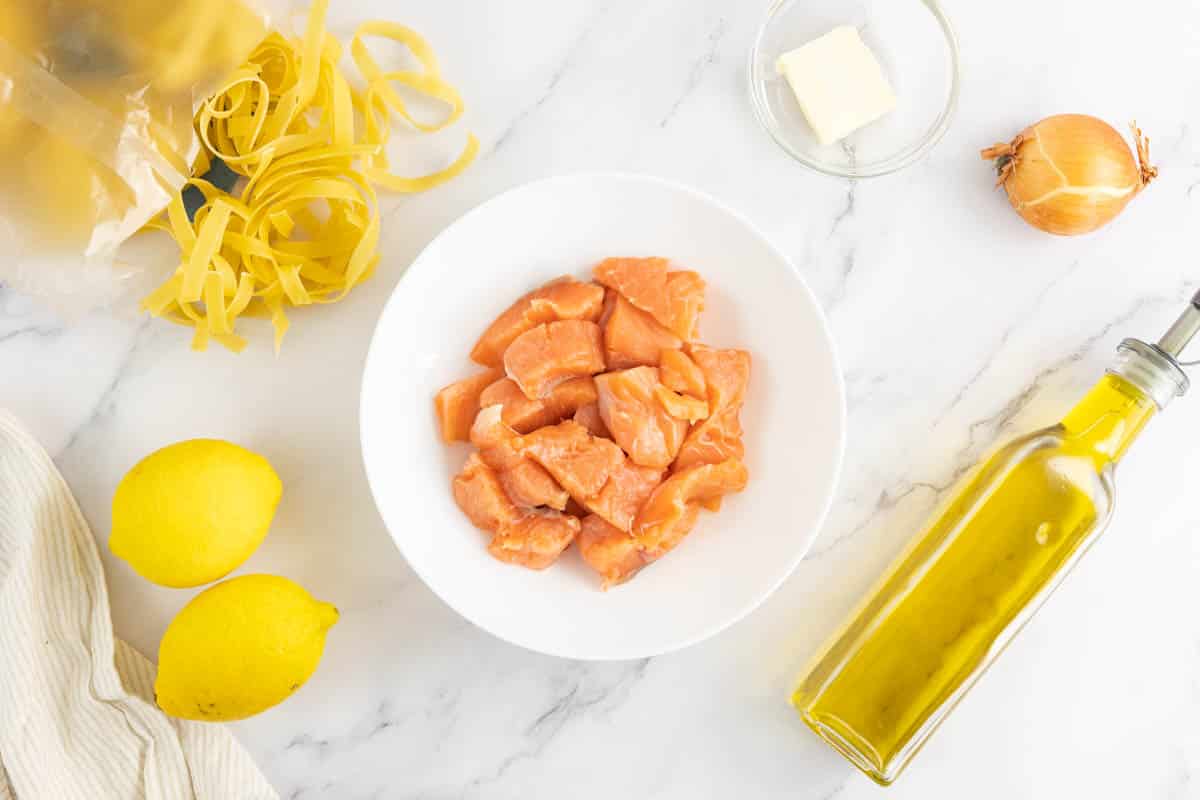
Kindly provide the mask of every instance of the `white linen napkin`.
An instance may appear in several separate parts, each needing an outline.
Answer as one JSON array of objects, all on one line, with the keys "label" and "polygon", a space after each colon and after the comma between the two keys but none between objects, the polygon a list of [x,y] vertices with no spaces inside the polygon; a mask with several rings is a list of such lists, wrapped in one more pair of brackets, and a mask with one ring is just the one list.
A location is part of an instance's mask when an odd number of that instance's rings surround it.
[{"label": "white linen napkin", "polygon": [[42,448],[5,412],[0,409],[0,800],[160,800],[278,800],[278,796],[227,728],[216,724],[169,719],[153,702],[154,667],[144,656],[114,637],[101,562],[91,533],[64,480]]}]

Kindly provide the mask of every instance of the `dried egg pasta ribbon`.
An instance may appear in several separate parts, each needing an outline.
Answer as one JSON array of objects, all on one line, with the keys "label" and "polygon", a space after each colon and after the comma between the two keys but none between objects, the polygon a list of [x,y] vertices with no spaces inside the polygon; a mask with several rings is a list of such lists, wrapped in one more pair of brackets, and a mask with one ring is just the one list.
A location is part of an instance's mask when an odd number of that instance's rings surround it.
[{"label": "dried egg pasta ribbon", "polygon": [[[284,306],[336,302],[373,273],[379,259],[380,216],[374,186],[405,193],[428,190],[459,175],[477,156],[479,141],[471,134],[462,153],[444,170],[416,178],[391,174],[385,150],[394,113],[419,133],[438,131],[458,121],[464,110],[459,92],[442,78],[434,53],[426,41],[408,27],[384,21],[361,24],[350,42],[351,57],[366,83],[365,91],[355,91],[339,68],[342,46],[325,30],[324,19],[330,0],[314,0],[304,35],[294,40],[274,32],[264,38],[221,91],[204,101],[195,118],[202,147],[194,168],[206,172],[214,156],[244,177],[236,197],[199,178],[188,181],[206,200],[190,221],[180,195],[174,196],[163,218],[146,226],[170,233],[181,249],[181,262],[174,275],[141,301],[144,311],[194,329],[193,349],[204,349],[211,340],[239,352],[247,342],[233,331],[240,315],[270,318],[277,352],[289,325]],[[407,47],[421,70],[383,71],[364,42],[369,37],[389,39]],[[411,114],[397,86],[445,105],[448,111],[436,122],[422,122]]]}]

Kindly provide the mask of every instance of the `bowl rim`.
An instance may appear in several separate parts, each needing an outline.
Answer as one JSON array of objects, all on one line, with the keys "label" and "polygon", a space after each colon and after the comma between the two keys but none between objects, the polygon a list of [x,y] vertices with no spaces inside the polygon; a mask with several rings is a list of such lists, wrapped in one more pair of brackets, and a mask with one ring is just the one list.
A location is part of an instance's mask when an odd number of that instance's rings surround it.
[{"label": "bowl rim", "polygon": [[756,119],[780,148],[797,161],[816,172],[830,176],[854,179],[876,177],[891,174],[910,166],[929,152],[943,137],[950,127],[958,106],[962,79],[959,42],[953,26],[938,0],[918,0],[933,16],[942,31],[950,58],[951,86],[945,106],[931,128],[914,144],[892,156],[863,165],[849,168],[840,168],[812,158],[786,141],[770,120],[763,90],[764,81],[759,74],[758,57],[764,36],[783,5],[796,0],[772,0],[756,33],[750,50],[747,68],[747,78],[751,103]]},{"label": "bowl rim", "polygon": [[[412,260],[392,290],[376,321],[364,360],[358,407],[360,460],[373,502],[388,535],[409,566],[429,591],[470,624],[496,638],[529,651],[564,659],[593,662],[623,661],[654,657],[680,651],[710,639],[740,622],[764,604],[793,574],[819,537],[836,501],[844,470],[848,435],[848,409],[844,374],[830,322],[817,296],[791,258],[745,215],[705,192],[683,183],[654,175],[623,171],[583,171],[567,173],[526,181],[494,194],[466,211],[439,231]],[[838,430],[836,450],[821,505],[812,525],[813,532],[805,547],[797,549],[790,561],[777,577],[736,610],[692,635],[667,642],[652,650],[620,651],[581,654],[536,646],[487,627],[464,612],[455,601],[441,590],[408,555],[390,525],[381,502],[382,476],[373,473],[367,454],[372,447],[367,441],[367,391],[373,375],[380,370],[380,323],[395,303],[411,270],[425,254],[469,217],[475,216],[515,194],[550,184],[580,180],[612,180],[653,184],[688,195],[735,219],[788,267],[815,310],[829,357],[837,403],[837,416],[830,421]]]}]

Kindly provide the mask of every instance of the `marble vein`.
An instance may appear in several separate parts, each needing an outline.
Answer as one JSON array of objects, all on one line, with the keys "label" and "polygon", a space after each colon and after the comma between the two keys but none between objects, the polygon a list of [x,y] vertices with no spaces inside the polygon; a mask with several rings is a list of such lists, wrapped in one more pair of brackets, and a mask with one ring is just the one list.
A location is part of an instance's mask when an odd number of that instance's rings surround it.
[{"label": "marble vein", "polygon": [[[826,311],[831,312],[845,300],[852,275],[857,265],[857,254],[858,242],[851,237],[840,262],[835,282],[826,303]],[[855,213],[857,181],[848,179],[844,206],[836,213],[831,223],[829,231],[825,238],[827,244],[834,240],[843,224],[852,219]]]},{"label": "marble vein", "polygon": [[728,23],[725,18],[721,18],[707,38],[707,47],[703,55],[691,66],[682,92],[671,105],[669,109],[659,122],[658,128],[666,128],[687,100],[701,83],[708,69],[719,62],[718,50],[722,40],[728,31]]},{"label": "marble vein", "polygon": [[1082,262],[1075,259],[1068,268],[1045,285],[1025,307],[1024,313],[1015,321],[1004,329],[996,344],[985,357],[976,372],[972,374],[950,401],[934,419],[931,426],[935,428],[956,408],[982,377],[988,373],[1015,333],[1023,328],[1036,318],[1046,297],[1058,286],[1079,268]]},{"label": "marble vein", "polygon": [[32,325],[19,328],[0,334],[0,344],[22,337],[31,336],[39,338],[47,338],[57,336],[62,334],[64,329],[60,326]]},{"label": "marble vein", "polygon": [[842,795],[846,788],[846,784],[843,782],[834,787],[830,792],[822,796],[819,800],[835,800]]},{"label": "marble vein", "polygon": [[889,379],[889,374],[884,372],[869,373],[854,371],[848,371],[845,375],[845,380],[847,387],[847,406],[849,411],[853,411],[865,401],[877,389],[886,384]]},{"label": "marble vein", "polygon": [[[384,699],[348,731],[340,735],[316,736],[309,733],[302,733],[295,736],[282,747],[284,752],[305,751],[318,760],[324,760],[333,754],[365,743],[388,731],[404,725],[413,715],[397,713],[388,699]],[[422,716],[427,719],[443,718],[452,713],[457,704],[459,694],[457,690],[442,688],[432,694],[431,701]]]},{"label": "marble vein", "polygon": [[82,422],[73,429],[66,442],[54,456],[57,460],[70,452],[84,435],[88,433],[97,422],[112,410],[112,405],[121,383],[127,376],[141,348],[143,336],[154,320],[146,316],[138,325],[125,352],[113,373],[113,376],[92,405],[90,411]]},{"label": "marble vein", "polygon": [[307,795],[313,792],[327,792],[335,788],[336,784],[331,781],[327,781],[317,786],[310,786],[298,787],[290,792],[286,796],[287,800],[301,800]]},{"label": "marble vein", "polygon": [[564,56],[550,74],[543,90],[532,103],[519,110],[509,123],[496,137],[486,156],[491,157],[504,148],[518,128],[532,115],[547,103],[555,93],[562,81],[574,64],[581,47],[591,34],[608,9],[608,5],[601,5],[580,29],[567,45]]},{"label": "marble vein", "polygon": [[903,481],[881,491],[872,510],[848,531],[812,549],[806,558],[817,559],[824,557],[876,523],[882,516],[919,491],[927,491],[931,497],[929,506],[939,502],[977,462],[984,448],[991,445],[1008,424],[1038,395],[1047,379],[1081,360],[1116,328],[1131,321],[1149,305],[1162,301],[1161,296],[1141,296],[1125,310],[1082,341],[1076,349],[1042,369],[1019,391],[994,412],[967,425],[967,441],[946,460],[952,466],[941,480],[921,480]]},{"label": "marble vein", "polygon": [[622,668],[612,685],[588,686],[586,681],[594,669],[585,665],[575,665],[572,670],[583,673],[564,687],[546,709],[534,719],[524,732],[527,744],[504,758],[488,772],[475,778],[464,789],[460,797],[466,798],[500,781],[519,763],[538,759],[563,730],[573,721],[613,701],[620,703],[636,683],[643,679],[652,659],[642,659]]},{"label": "marble vein", "polygon": [[857,265],[857,259],[856,248],[850,247],[843,256],[840,263],[835,284],[826,304],[826,311],[831,312],[846,299],[849,285],[852,275]]},{"label": "marble vein", "polygon": [[826,237],[827,240],[832,238],[838,231],[841,225],[855,213],[856,205],[857,180],[849,179],[847,183],[846,199],[843,207],[834,217],[831,224],[829,232]]}]

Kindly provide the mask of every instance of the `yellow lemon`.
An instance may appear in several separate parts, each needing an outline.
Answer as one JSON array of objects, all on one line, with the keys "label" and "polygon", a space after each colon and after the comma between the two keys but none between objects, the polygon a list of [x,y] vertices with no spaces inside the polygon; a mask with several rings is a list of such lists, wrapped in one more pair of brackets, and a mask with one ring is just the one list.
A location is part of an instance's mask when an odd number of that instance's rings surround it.
[{"label": "yellow lemon", "polygon": [[265,458],[227,441],[195,439],[170,445],[141,460],[120,482],[113,500],[110,549],[146,579],[168,587],[192,587],[218,580],[244,562],[258,547],[266,535],[283,490],[280,479]]},{"label": "yellow lemon", "polygon": [[227,580],[200,593],[180,611],[168,627],[161,642],[155,692],[157,705],[171,716],[202,721],[226,721],[243,719],[278,704],[299,688],[313,674],[322,655],[326,634],[339,618],[335,606],[315,599],[301,586],[285,578],[268,575],[248,575]]}]

